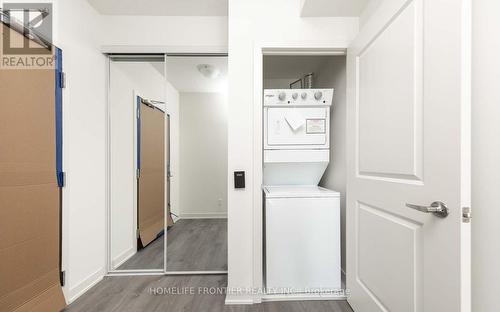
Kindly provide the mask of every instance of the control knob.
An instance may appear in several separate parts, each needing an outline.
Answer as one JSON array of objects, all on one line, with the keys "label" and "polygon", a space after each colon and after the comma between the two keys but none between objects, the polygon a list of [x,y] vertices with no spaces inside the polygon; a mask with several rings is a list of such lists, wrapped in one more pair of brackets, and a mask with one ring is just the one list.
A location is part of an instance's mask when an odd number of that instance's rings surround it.
[{"label": "control knob", "polygon": [[278,97],[280,101],[284,101],[286,98],[286,93],[284,92],[280,92],[282,93],[279,93]]},{"label": "control knob", "polygon": [[315,92],[314,96],[316,100],[320,100],[321,99],[323,95],[321,91],[316,91],[318,92]]}]

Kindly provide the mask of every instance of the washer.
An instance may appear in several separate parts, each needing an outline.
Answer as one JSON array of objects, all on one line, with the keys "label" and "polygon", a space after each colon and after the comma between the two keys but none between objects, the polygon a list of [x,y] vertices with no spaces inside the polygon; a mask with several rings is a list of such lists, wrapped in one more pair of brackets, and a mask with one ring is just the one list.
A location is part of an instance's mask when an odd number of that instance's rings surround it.
[{"label": "washer", "polygon": [[340,193],[317,186],[311,185],[304,186],[296,185],[288,185],[286,186],[263,186],[265,201],[265,262],[266,290],[268,294],[276,294],[339,291],[341,287],[340,229]]}]

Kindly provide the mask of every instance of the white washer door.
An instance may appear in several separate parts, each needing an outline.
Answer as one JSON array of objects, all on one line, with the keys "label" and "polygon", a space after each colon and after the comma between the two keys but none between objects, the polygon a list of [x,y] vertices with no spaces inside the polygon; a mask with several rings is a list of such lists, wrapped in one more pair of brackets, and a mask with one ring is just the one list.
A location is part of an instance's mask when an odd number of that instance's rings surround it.
[{"label": "white washer door", "polygon": [[268,293],[300,293],[312,291],[317,292],[323,291],[328,292],[341,290],[340,243],[340,205],[339,198],[274,198],[266,199],[266,207],[265,211],[266,217],[266,287]]}]

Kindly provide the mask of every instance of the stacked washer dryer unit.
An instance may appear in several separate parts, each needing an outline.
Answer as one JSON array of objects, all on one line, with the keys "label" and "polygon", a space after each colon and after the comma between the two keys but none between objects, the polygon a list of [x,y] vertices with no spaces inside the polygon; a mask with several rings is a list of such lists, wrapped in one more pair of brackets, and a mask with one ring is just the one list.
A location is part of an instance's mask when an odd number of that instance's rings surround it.
[{"label": "stacked washer dryer unit", "polygon": [[317,186],[329,163],[330,147],[330,105],[331,107],[334,89],[266,89],[264,93],[264,171],[263,175],[265,237],[265,281],[268,294],[320,292],[331,292],[341,289],[340,244],[340,193]]}]

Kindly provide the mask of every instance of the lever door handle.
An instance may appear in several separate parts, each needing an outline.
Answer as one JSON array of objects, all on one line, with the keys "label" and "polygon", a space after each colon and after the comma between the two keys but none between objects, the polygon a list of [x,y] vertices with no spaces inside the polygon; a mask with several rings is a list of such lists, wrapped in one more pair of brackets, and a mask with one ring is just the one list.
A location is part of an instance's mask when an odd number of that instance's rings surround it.
[{"label": "lever door handle", "polygon": [[429,206],[424,206],[412,204],[406,204],[407,207],[413,209],[426,213],[432,213],[436,216],[442,218],[443,218],[447,217],[449,213],[449,209],[447,208],[445,204],[439,201],[435,201]]}]

